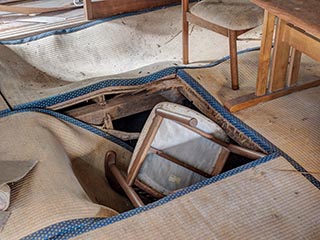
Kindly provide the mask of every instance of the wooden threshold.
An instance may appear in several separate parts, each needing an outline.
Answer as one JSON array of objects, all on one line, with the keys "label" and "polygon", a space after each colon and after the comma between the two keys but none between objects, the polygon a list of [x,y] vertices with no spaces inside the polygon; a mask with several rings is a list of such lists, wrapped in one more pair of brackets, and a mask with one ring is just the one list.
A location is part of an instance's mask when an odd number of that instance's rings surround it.
[{"label": "wooden threshold", "polygon": [[320,84],[320,80],[316,80],[316,81],[311,82],[300,85],[287,88],[286,89],[271,93],[262,96],[258,96],[254,93],[239,97],[226,102],[224,105],[230,112],[237,112],[239,111],[258,104],[264,102],[277,98],[281,97],[288,94],[310,88],[319,86]]},{"label": "wooden threshold", "polygon": [[56,12],[70,10],[81,7],[72,4],[68,4],[60,7],[47,8],[41,7],[31,7],[17,6],[9,5],[11,6],[0,4],[0,11],[6,12],[10,12],[24,14],[28,15],[31,14],[39,14]]},{"label": "wooden threshold", "polygon": [[26,27],[27,26],[16,27],[11,30],[9,29],[6,30],[0,34],[0,41],[4,41],[18,39],[31,36],[45,32],[53,30],[56,30],[68,28],[77,26],[85,23],[88,22],[84,17],[85,16],[81,16],[79,17],[71,18],[71,19],[61,22],[44,24],[30,24],[30,25]]},{"label": "wooden threshold", "polygon": [[124,13],[132,12],[164,6],[177,3],[180,3],[180,0],[110,0],[100,1],[84,0],[85,6],[86,16],[88,20],[90,20],[108,17]]}]

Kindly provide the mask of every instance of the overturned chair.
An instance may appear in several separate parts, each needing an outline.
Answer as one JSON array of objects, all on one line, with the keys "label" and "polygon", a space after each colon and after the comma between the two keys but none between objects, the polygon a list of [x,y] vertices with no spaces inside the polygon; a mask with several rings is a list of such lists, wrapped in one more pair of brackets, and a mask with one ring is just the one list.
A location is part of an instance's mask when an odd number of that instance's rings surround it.
[{"label": "overturned chair", "polygon": [[189,9],[189,0],[182,0],[182,21],[183,25],[182,29],[183,37],[183,63],[186,64],[189,62],[189,23],[191,23],[215,32],[223,35],[229,38],[230,63],[231,71],[232,89],[235,90],[239,89],[237,51],[237,37],[242,34],[262,24],[263,20],[263,10],[248,0],[202,0]]},{"label": "overturned chair", "polygon": [[135,185],[156,198],[160,198],[173,192],[191,185],[220,173],[228,157],[230,152],[240,155],[250,159],[256,159],[264,156],[264,154],[257,152],[229,143],[229,139],[225,132],[215,123],[206,117],[199,113],[186,107],[176,104],[167,102],[163,102],[155,106],[145,124],[133,153],[127,173],[127,177],[124,176],[116,166],[116,154],[110,150],[106,154],[106,166],[117,181],[135,207],[139,207],[145,205],[138,195],[131,186]]}]

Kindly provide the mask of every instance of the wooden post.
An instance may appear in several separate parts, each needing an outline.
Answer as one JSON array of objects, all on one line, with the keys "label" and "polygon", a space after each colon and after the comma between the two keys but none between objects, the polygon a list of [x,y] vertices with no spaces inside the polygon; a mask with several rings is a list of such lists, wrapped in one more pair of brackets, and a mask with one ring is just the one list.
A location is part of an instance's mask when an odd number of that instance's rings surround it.
[{"label": "wooden post", "polygon": [[86,18],[87,20],[91,20],[93,19],[93,15],[92,4],[91,0],[85,0],[84,2],[84,6]]},{"label": "wooden post", "polygon": [[295,86],[298,80],[299,74],[299,73],[301,58],[302,53],[294,48],[292,48],[290,60],[289,70],[288,75],[288,87],[290,87]]},{"label": "wooden post", "polygon": [[279,18],[276,34],[275,44],[274,48],[273,61],[270,82],[270,92],[272,92],[284,89],[286,85],[286,80],[288,64],[289,57],[290,47],[288,43],[283,41],[283,36],[284,38],[287,22]]},{"label": "wooden post", "polygon": [[189,24],[187,18],[187,13],[189,10],[189,0],[182,0],[182,36],[183,54],[183,62],[184,64],[188,64],[189,62]]},{"label": "wooden post", "polygon": [[256,88],[256,96],[261,96],[266,94],[267,90],[268,77],[270,61],[272,45],[272,43],[274,28],[275,16],[271,14],[267,11],[265,10],[264,14],[263,33],[261,44],[259,59],[258,72]]},{"label": "wooden post", "polygon": [[238,70],[237,51],[237,35],[236,31],[229,30],[228,32],[229,38],[229,44],[230,58],[231,64],[230,62],[231,75],[232,85],[232,89],[235,90],[239,89],[239,83]]}]

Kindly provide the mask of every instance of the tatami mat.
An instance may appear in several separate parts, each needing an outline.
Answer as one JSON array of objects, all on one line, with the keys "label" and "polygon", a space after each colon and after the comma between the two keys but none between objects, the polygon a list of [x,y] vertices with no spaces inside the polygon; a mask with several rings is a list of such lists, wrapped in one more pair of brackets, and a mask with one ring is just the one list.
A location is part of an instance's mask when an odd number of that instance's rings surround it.
[{"label": "tatami mat", "polygon": [[1,94],[0,92],[0,112],[8,109],[9,108],[2,95]]},{"label": "tatami mat", "polygon": [[247,124],[267,138],[270,141],[293,158],[307,170],[312,173],[320,181],[320,93],[320,87],[316,87],[291,94],[241,111],[234,114]]},{"label": "tatami mat", "polygon": [[293,168],[284,158],[278,158],[225,179],[184,196],[149,211],[141,213],[135,216],[99,229],[80,235],[76,239],[199,239],[293,239],[320,239],[320,208],[319,204],[320,194],[319,190],[300,174],[291,172]]},{"label": "tatami mat", "polygon": [[[120,18],[94,25],[88,28],[66,34],[52,35],[22,44],[6,45],[0,45],[0,86],[10,105],[16,105],[59,94],[92,84],[102,79],[117,78],[131,78],[144,76],[170,66],[181,65],[182,53],[181,18],[181,5],[142,14]],[[201,65],[221,58],[229,54],[228,47],[228,38],[201,28],[190,26],[190,61],[196,65]],[[244,41],[239,41],[239,50],[260,45],[260,41]],[[261,29],[258,28],[241,37],[259,38]],[[122,74],[117,76],[112,75]]]},{"label": "tatami mat", "polygon": [[[252,51],[254,52],[245,53],[238,55],[239,74],[239,83],[240,89],[236,91],[231,89],[231,83],[230,60],[224,62],[214,67],[197,69],[190,69],[185,71],[199,82],[203,86],[218,100],[223,103],[236,98],[250,94],[255,92],[257,75],[259,58],[259,51]],[[299,84],[311,81],[319,80],[320,76],[320,64],[316,62],[307,56],[303,56],[299,74]]]},{"label": "tatami mat", "polygon": [[[115,193],[106,182],[104,174],[104,154],[111,149],[117,152],[125,165],[132,154],[127,150],[112,142],[93,133],[76,126],[45,114],[28,112],[30,113],[18,113],[0,119],[0,160],[12,161],[34,160],[39,161],[36,167],[24,178],[15,184],[11,185],[12,193],[11,204],[8,210],[11,214],[8,221],[0,235],[0,239],[18,239],[55,223],[75,218],[96,217],[109,217],[115,215],[119,211],[124,211],[132,208],[127,200]],[[81,164],[87,168],[86,172],[81,171]],[[95,203],[105,204],[104,206]]]}]

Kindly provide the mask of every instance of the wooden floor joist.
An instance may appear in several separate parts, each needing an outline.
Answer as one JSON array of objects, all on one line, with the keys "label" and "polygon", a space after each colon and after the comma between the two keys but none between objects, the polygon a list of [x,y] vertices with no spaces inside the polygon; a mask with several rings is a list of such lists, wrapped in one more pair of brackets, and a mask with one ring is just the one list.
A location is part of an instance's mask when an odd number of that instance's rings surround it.
[{"label": "wooden floor joist", "polygon": [[[110,116],[112,120],[115,120],[152,109],[156,104],[161,102],[171,100],[164,96],[157,93],[146,94],[145,92],[132,95],[128,94],[128,95],[112,99],[107,101],[105,105],[96,104],[92,104],[64,112],[66,114],[73,117],[90,124],[99,125],[103,124],[104,119],[106,114]],[[170,95],[175,96],[178,94],[170,91]],[[176,100],[177,96],[173,98]]]}]

